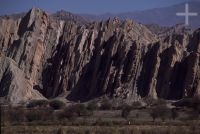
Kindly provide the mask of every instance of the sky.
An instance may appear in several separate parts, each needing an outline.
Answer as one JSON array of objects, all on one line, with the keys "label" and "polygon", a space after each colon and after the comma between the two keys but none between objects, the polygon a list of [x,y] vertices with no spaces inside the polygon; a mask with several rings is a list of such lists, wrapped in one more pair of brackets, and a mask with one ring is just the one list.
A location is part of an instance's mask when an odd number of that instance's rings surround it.
[{"label": "sky", "polygon": [[85,13],[91,14],[95,14],[114,13],[118,13],[135,11],[149,9],[169,6],[181,3],[188,1],[193,1],[191,0],[0,0],[0,15],[10,14],[15,13],[26,12],[30,9],[34,7],[37,7],[51,13],[55,12],[59,10],[65,10],[74,13],[87,14]]}]

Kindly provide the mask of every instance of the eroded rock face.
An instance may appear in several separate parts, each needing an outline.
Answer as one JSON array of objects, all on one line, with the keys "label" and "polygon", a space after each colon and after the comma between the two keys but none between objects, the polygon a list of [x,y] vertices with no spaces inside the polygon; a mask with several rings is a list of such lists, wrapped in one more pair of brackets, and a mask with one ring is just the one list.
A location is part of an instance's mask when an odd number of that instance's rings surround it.
[{"label": "eroded rock face", "polygon": [[36,98],[53,98],[59,96],[63,96],[71,100],[82,100],[82,101],[106,94],[112,97],[127,99],[137,100],[143,97],[149,96],[155,98],[161,97],[167,99],[179,99],[185,96],[193,96],[200,93],[200,70],[199,65],[200,37],[200,31],[198,30],[192,35],[187,34],[181,35],[175,34],[167,36],[166,39],[160,39],[149,31],[146,27],[131,20],[121,21],[117,18],[99,23],[93,23],[82,25],[78,25],[71,21],[61,21],[53,18],[39,9],[32,9],[26,16],[19,20],[5,19],[0,19],[0,46],[1,58],[0,65],[2,68],[0,74],[0,92],[3,99],[13,103]]},{"label": "eroded rock face", "polygon": [[16,62],[9,58],[4,56],[1,56],[0,59],[0,69],[1,67],[0,74],[1,79],[0,86],[0,94],[3,99],[1,99],[1,102],[6,103],[18,103],[26,101],[33,99],[45,99],[41,93],[38,92],[40,91],[33,90],[33,83],[27,79],[24,73],[21,69],[19,69],[16,63]]}]

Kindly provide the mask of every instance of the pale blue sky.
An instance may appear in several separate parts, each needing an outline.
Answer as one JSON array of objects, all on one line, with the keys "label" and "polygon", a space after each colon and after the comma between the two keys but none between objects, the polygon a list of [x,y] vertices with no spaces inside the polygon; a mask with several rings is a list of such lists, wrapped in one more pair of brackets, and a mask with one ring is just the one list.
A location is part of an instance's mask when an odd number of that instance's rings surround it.
[{"label": "pale blue sky", "polygon": [[188,1],[193,1],[191,0],[0,0],[0,15],[5,14],[17,13],[21,12],[25,12],[32,8],[33,7],[38,7],[43,9],[49,12],[54,12],[62,9],[68,11],[75,13],[85,13],[94,14],[113,13],[130,12],[132,11],[150,9],[154,8],[165,7]]}]

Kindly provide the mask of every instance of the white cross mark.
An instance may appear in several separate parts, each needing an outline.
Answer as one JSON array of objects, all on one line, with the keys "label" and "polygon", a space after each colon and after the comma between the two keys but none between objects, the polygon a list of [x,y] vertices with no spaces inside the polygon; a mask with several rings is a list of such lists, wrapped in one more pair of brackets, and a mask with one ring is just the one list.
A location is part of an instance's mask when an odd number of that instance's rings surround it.
[{"label": "white cross mark", "polygon": [[195,13],[190,13],[189,10],[189,6],[187,2],[185,5],[185,13],[176,13],[177,16],[185,16],[185,25],[189,25],[189,16],[196,16],[199,14]]}]

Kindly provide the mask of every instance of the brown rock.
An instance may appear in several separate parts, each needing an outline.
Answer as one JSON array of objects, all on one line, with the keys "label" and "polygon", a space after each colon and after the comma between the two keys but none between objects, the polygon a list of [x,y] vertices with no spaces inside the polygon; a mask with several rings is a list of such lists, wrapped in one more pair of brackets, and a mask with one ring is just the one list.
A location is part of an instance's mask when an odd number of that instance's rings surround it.
[{"label": "brown rock", "polygon": [[27,79],[26,78],[24,72],[18,68],[16,63],[11,59],[4,56],[1,56],[0,59],[0,69],[1,67],[0,74],[1,81],[0,84],[0,91],[1,97],[5,97],[1,100],[1,103],[4,102],[16,104],[15,103],[25,102],[32,99],[45,99],[38,91],[34,90],[33,89],[33,84]]},{"label": "brown rock", "polygon": [[0,49],[1,55],[5,55],[3,59],[1,56],[0,66],[2,67],[0,74],[0,91],[2,99],[12,102],[10,103],[24,101],[28,99],[43,98],[42,95],[48,98],[53,98],[61,95],[66,97],[71,100],[82,100],[82,101],[106,94],[111,97],[133,100],[137,100],[142,97],[151,97],[155,98],[159,97],[167,99],[179,99],[185,96],[193,96],[200,93],[200,89],[199,47],[200,49],[199,29],[193,35],[173,33],[165,35],[165,39],[159,39],[156,35],[151,33],[146,27],[131,20],[121,21],[116,18],[101,22],[96,22],[83,25],[78,25],[72,20],[64,21],[58,20],[39,9],[33,9],[20,20],[4,19],[0,19]]}]

